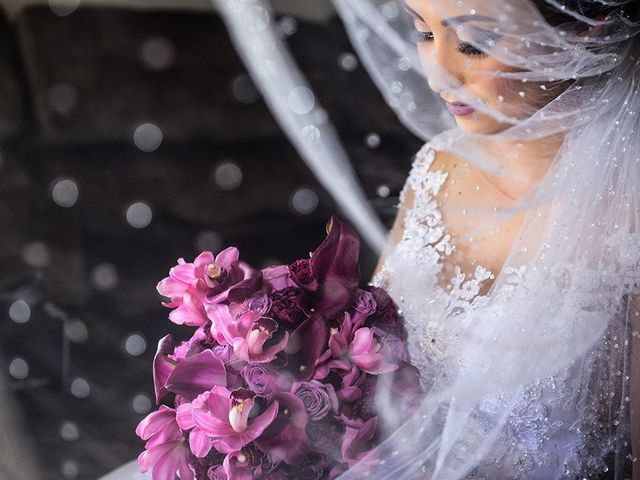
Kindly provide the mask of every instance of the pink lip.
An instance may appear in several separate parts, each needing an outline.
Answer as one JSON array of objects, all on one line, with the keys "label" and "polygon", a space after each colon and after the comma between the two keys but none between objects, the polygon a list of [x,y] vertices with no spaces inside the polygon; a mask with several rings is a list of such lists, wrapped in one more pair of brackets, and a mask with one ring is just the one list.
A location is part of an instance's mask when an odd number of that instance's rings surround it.
[{"label": "pink lip", "polygon": [[468,105],[461,103],[457,103],[459,102],[454,103],[446,102],[446,106],[451,113],[456,116],[465,116],[475,112],[474,108]]}]

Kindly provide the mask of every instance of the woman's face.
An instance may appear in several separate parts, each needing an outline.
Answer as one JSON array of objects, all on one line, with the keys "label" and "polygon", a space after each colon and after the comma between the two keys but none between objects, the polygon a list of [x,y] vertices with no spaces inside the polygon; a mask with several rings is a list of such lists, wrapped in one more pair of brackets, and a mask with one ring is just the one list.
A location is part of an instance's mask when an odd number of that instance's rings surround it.
[{"label": "woman's face", "polygon": [[[431,2],[427,0],[405,0],[405,5],[414,22],[416,43],[421,61],[428,75],[429,87],[441,96],[461,129],[474,134],[490,134],[502,131],[512,124],[497,120],[493,115],[475,109],[467,105],[456,94],[462,91],[484,105],[505,115],[518,117],[517,112],[530,110],[532,97],[527,98],[534,86],[522,84],[521,80],[506,80],[495,77],[495,72],[517,72],[516,68],[501,63],[489,54],[477,49],[473,45],[462,40],[448,21],[455,16],[459,23],[465,15],[456,15],[453,9],[445,15],[433,4],[448,5],[456,2]],[[491,27],[492,19],[487,18],[488,31]],[[540,91],[540,83],[534,87]]]}]

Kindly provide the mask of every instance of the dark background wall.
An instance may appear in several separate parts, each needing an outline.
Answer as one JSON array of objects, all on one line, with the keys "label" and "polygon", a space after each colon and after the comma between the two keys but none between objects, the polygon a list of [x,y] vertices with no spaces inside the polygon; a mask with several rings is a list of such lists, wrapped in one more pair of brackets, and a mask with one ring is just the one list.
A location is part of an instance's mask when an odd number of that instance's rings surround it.
[{"label": "dark background wall", "polygon": [[[6,399],[0,419],[0,478],[36,479],[38,467],[44,479],[93,479],[136,457],[142,447],[132,431],[152,407],[151,362],[158,339],[167,333],[184,334],[169,322],[154,287],[180,256],[190,260],[202,250],[237,245],[243,258],[259,266],[305,257],[324,237],[324,223],[337,207],[312,176],[275,123],[230,44],[222,22],[213,12],[172,11],[82,7],[62,17],[45,5],[22,9],[10,19],[0,16],[0,335]],[[353,53],[339,20],[334,17],[320,24],[287,15],[279,19],[294,54],[340,133],[371,202],[387,225],[394,219],[397,197],[418,144],[390,112]],[[363,281],[367,281],[377,258],[365,247],[362,256]]]}]

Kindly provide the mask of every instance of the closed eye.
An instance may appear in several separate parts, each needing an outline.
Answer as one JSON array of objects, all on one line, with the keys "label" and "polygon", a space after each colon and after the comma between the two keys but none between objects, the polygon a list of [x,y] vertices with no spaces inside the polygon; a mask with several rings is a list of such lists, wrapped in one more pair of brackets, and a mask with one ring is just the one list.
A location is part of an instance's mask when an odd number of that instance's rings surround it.
[{"label": "closed eye", "polygon": [[467,55],[476,56],[485,55],[485,52],[477,48],[471,44],[466,42],[460,42],[458,45],[458,51],[463,54]]},{"label": "closed eye", "polygon": [[[486,55],[485,52],[477,48],[471,44],[467,42],[459,42],[457,48],[459,52],[465,55],[472,56],[477,56]],[[434,35],[432,32],[428,32],[422,31],[415,29],[412,34],[412,38],[415,44],[422,43],[428,43],[434,41]]]},{"label": "closed eye", "polygon": [[426,32],[415,29],[412,34],[413,40],[416,43],[420,43],[429,42],[433,40],[434,36],[432,32]]}]

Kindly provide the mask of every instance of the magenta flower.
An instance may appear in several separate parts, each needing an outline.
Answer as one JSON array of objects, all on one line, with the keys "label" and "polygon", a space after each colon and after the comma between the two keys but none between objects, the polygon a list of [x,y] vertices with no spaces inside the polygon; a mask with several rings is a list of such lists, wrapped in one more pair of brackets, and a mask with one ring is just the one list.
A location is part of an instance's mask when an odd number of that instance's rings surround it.
[{"label": "magenta flower", "polygon": [[193,263],[186,263],[182,257],[178,261],[178,265],[170,270],[170,276],[164,279],[159,283],[157,288],[160,294],[172,298],[172,300],[181,298],[187,290],[192,287],[204,293],[210,288],[214,287],[218,284],[220,279],[227,277],[233,263],[239,260],[239,250],[233,246],[224,250],[216,257],[210,251],[203,252],[195,259]]},{"label": "magenta flower", "polygon": [[304,289],[310,291],[316,291],[318,287],[318,281],[314,274],[311,261],[308,259],[300,259],[289,265],[289,269],[292,280],[299,286]]},{"label": "magenta flower", "polygon": [[271,308],[269,316],[283,323],[295,325],[307,318],[303,309],[300,305],[300,290],[296,287],[288,287],[272,293],[270,296]]},{"label": "magenta flower", "polygon": [[176,411],[163,405],[159,410],[150,414],[142,420],[136,429],[136,433],[141,439],[146,440],[145,450],[138,457],[139,468],[143,474],[152,468],[152,475],[154,480],[174,480],[178,471],[181,480],[194,480],[193,472],[189,465],[189,452],[186,446],[184,439],[176,421]]},{"label": "magenta flower", "polygon": [[226,279],[232,263],[238,260],[239,252],[234,248],[227,248],[216,257],[210,252],[203,252],[191,263],[186,263],[184,259],[180,258],[177,266],[170,269],[170,276],[158,283],[157,290],[161,295],[171,298],[171,302],[163,305],[174,309],[169,316],[171,321],[179,325],[200,326],[206,324],[206,316],[203,306],[206,293],[217,285],[217,281],[222,278]]},{"label": "magenta flower", "polygon": [[316,311],[327,318],[331,319],[344,312],[352,300],[353,296],[357,289],[359,281],[359,269],[358,265],[359,251],[359,239],[352,229],[332,216],[327,225],[327,236],[321,244],[312,254],[310,261],[311,270],[318,283],[318,288],[314,294]]},{"label": "magenta flower", "polygon": [[375,434],[377,425],[377,418],[375,417],[363,423],[362,421],[355,421],[345,422],[347,424],[341,450],[343,458],[349,467],[354,466],[368,454],[372,446],[371,442]]},{"label": "magenta flower", "polygon": [[176,366],[166,379],[165,389],[180,395],[188,400],[192,400],[202,393],[218,385],[227,386],[227,373],[224,363],[218,358],[214,354],[211,350],[205,350],[180,362]]},{"label": "magenta flower", "polygon": [[291,465],[300,461],[309,450],[310,444],[306,431],[308,416],[302,401],[292,393],[281,392],[273,395],[274,403],[280,405],[277,416],[261,436],[255,440],[255,445],[269,456],[273,462],[283,461]]},{"label": "magenta flower", "polygon": [[159,341],[156,354],[153,361],[153,373],[154,387],[157,405],[160,401],[169,391],[166,387],[166,381],[170,374],[178,363],[170,358],[170,356],[174,351],[175,347],[175,343],[171,335],[167,335]]},{"label": "magenta flower", "polygon": [[239,480],[252,480],[255,478],[261,478],[262,470],[259,461],[260,459],[255,455],[251,455],[252,452],[241,450],[243,451],[230,452],[225,458],[223,464],[224,473],[226,474],[228,479]]},{"label": "magenta flower", "polygon": [[[264,412],[254,417],[250,417],[255,403],[255,394],[248,389],[238,389],[231,392],[222,386],[215,386],[208,392],[202,394],[193,402],[184,404],[177,408],[180,427],[186,429],[196,428],[199,436],[208,436],[211,440],[211,445],[222,453],[230,453],[241,449],[247,444],[257,439],[273,421],[278,413],[278,402],[276,401],[269,405]],[[205,445],[197,453],[202,454],[209,445],[202,441]]]},{"label": "magenta flower", "polygon": [[209,274],[211,288],[207,291],[206,303],[215,304],[226,301],[240,303],[251,296],[262,287],[263,280],[261,271],[255,269],[247,263],[242,261],[235,261],[227,267],[217,266]]},{"label": "magenta flower", "polygon": [[387,363],[384,355],[379,353],[380,345],[375,338],[373,332],[370,328],[364,327],[355,331],[353,340],[349,346],[348,354],[353,363],[364,372],[377,375],[378,374],[393,371],[399,367],[396,365]]},{"label": "magenta flower", "polygon": [[213,304],[207,306],[208,315],[212,322],[212,332],[215,328],[214,336],[221,342],[232,346],[237,357],[247,362],[267,363],[273,360],[277,354],[285,348],[289,339],[289,334],[285,331],[280,335],[278,325],[274,320],[264,317],[253,311],[242,311],[235,306],[230,307],[223,304]]},{"label": "magenta flower", "polygon": [[300,324],[292,334],[290,340],[285,349],[287,357],[287,368],[293,376],[296,381],[305,381],[309,380],[313,377],[315,366],[318,360],[321,356],[326,345],[328,334],[327,322],[325,318],[319,315],[308,318]]}]

